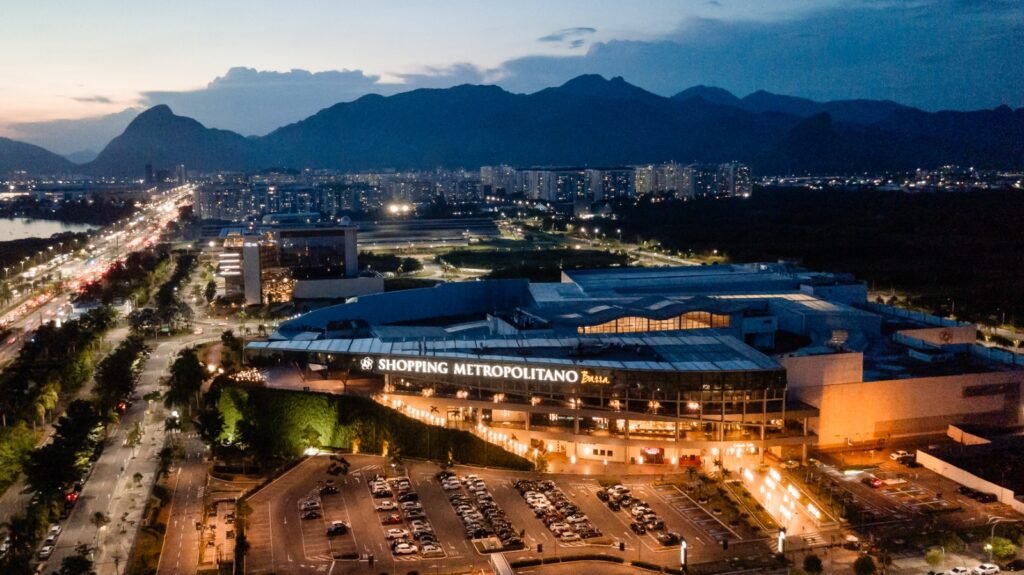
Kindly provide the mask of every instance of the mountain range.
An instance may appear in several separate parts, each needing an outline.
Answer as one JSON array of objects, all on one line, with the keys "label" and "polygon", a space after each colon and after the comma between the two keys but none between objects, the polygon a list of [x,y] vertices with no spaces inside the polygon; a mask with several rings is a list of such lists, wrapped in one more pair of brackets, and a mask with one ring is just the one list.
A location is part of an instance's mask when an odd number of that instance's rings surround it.
[{"label": "mountain range", "polygon": [[949,164],[1002,168],[1024,167],[1024,108],[1013,110],[1004,106],[992,110],[928,112],[889,101],[855,100],[820,102],[761,91],[740,98],[721,88],[697,86],[666,98],[632,85],[622,79],[585,74],[559,86],[528,94],[513,94],[495,86],[463,85],[445,89],[421,89],[390,96],[369,95],[333,106],[261,137],[245,137],[233,132],[209,128],[160,104],[141,113],[90,162],[78,165],[36,146],[0,139],[0,174],[19,169],[35,173],[77,173],[118,176],[142,175],[146,163],[162,169],[184,163],[191,171],[248,170],[267,168],[332,168],[344,170],[467,167],[503,163],[515,165],[614,165],[677,161],[718,162],[736,160],[748,163],[759,173],[844,172],[898,170]]}]

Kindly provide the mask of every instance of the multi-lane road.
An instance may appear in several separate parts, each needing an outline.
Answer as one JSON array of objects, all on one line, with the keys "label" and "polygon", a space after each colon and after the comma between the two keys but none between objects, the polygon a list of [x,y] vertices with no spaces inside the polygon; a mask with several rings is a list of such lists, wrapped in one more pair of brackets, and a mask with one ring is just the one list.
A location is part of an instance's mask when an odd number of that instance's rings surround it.
[{"label": "multi-lane road", "polygon": [[[155,454],[162,444],[163,417],[159,410],[149,411],[141,400],[131,407],[107,441],[107,449],[98,461],[83,489],[80,502],[64,525],[53,555],[47,563],[56,569],[64,557],[75,552],[74,547],[79,543],[94,545],[104,539],[115,539],[113,547],[123,546],[128,528],[138,525],[137,515],[141,514],[155,462]],[[62,291],[41,297],[37,295],[25,296],[6,312],[2,321],[5,327],[13,328],[13,336],[0,343],[0,364],[14,358],[24,342],[39,325],[51,321],[64,321],[70,298],[78,287],[96,278],[127,254],[158,238],[165,225],[176,217],[177,209],[189,195],[191,189],[183,187],[160,195],[132,219],[100,232],[92,243],[76,256],[54,258],[36,270],[36,275],[59,274],[66,280]],[[0,521],[24,511],[31,494],[25,492],[23,481],[19,481],[0,496]],[[158,347],[148,361],[139,388],[140,396],[157,388],[160,377],[166,369],[169,355]],[[138,422],[145,422],[147,432],[142,444],[134,450],[121,447],[126,434]],[[114,521],[100,532],[90,520],[96,510],[106,510]],[[117,328],[107,334],[105,340],[111,348],[127,335],[127,328]],[[40,443],[48,442],[53,431],[50,425],[43,429]],[[91,382],[79,393],[84,397],[92,392]],[[108,559],[125,554],[115,549],[108,552]],[[136,472],[143,473],[144,481],[136,482],[133,478]]]}]

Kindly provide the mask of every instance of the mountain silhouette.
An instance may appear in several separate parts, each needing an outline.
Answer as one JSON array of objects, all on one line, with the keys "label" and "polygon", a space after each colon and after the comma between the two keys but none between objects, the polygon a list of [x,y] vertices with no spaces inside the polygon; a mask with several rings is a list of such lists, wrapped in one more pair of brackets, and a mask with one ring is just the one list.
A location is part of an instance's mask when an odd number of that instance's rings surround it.
[{"label": "mountain silhouette", "polygon": [[47,174],[66,173],[74,170],[74,164],[65,158],[38,146],[0,137],[0,175],[8,174],[15,171],[24,171],[34,174]]},{"label": "mountain silhouette", "polygon": [[324,168],[347,170],[399,169],[468,168],[501,163],[524,166],[641,164],[666,161],[705,162],[741,161],[749,164],[759,173],[850,172],[909,169],[947,164],[1018,168],[1024,163],[1024,109],[997,108],[993,110],[931,113],[887,101],[849,100],[822,102],[759,91],[740,99],[722,88],[695,86],[667,99],[630,84],[623,79],[586,75],[531,94],[514,94],[492,85],[462,85],[444,89],[419,89],[387,97],[372,95],[332,106],[261,137],[245,137],[233,132],[209,128],[192,119],[175,115],[167,106],[156,106],[140,114],[89,163],[75,166],[36,147],[31,162],[23,149],[17,156],[0,155],[0,169],[59,172],[76,171],[97,175],[140,176],[146,164],[168,169],[180,163],[198,171]]}]

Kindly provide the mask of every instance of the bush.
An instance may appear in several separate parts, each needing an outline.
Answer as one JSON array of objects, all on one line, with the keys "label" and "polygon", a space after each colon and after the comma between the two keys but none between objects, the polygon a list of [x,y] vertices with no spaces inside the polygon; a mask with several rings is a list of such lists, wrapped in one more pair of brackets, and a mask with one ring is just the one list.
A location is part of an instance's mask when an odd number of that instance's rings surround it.
[{"label": "bush", "polygon": [[874,575],[877,569],[876,564],[870,555],[863,555],[853,562],[853,568],[855,575]]},{"label": "bush", "polygon": [[1007,560],[1016,556],[1018,549],[1016,545],[1013,542],[1006,538],[1000,537],[993,537],[989,543],[992,548],[992,552],[993,556],[1001,560]]},{"label": "bush", "polygon": [[944,558],[944,554],[941,548],[937,548],[933,547],[927,551],[924,558],[927,564],[932,567],[938,567],[942,562]]}]

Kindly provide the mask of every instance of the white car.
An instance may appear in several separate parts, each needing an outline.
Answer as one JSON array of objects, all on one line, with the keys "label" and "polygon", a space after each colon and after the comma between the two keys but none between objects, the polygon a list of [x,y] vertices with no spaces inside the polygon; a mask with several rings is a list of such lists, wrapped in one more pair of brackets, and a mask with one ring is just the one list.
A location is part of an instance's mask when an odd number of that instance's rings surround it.
[{"label": "white car", "polygon": [[425,555],[430,554],[438,554],[444,552],[441,548],[435,545],[428,544],[421,547],[420,552]]},{"label": "white car", "polygon": [[45,545],[38,551],[38,558],[42,560],[48,559],[52,554],[54,550],[54,545]]},{"label": "white car", "polygon": [[903,458],[912,456],[911,454],[904,450],[899,450],[894,452],[890,453],[889,458],[894,461],[898,461]]},{"label": "white car", "polygon": [[62,527],[58,524],[51,524],[48,531],[48,535],[56,536],[60,535],[62,531]]},{"label": "white car", "polygon": [[997,565],[986,563],[982,563],[976,567],[972,570],[972,574],[977,575],[994,575],[1000,573],[1000,569]]},{"label": "white car", "polygon": [[560,537],[561,542],[576,542],[581,540],[580,536],[574,532],[564,532]]},{"label": "white car", "polygon": [[398,509],[398,505],[393,501],[389,500],[380,503],[375,507],[376,511],[392,511]]},{"label": "white car", "polygon": [[414,545],[407,543],[400,543],[394,547],[393,552],[396,555],[400,555],[413,554],[417,553],[417,549]]},{"label": "white car", "polygon": [[387,530],[386,534],[386,538],[390,540],[395,539],[401,539],[405,538],[409,536],[409,531],[402,529],[393,528]]}]

